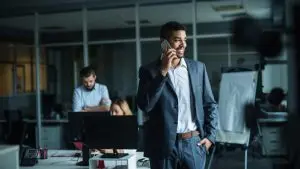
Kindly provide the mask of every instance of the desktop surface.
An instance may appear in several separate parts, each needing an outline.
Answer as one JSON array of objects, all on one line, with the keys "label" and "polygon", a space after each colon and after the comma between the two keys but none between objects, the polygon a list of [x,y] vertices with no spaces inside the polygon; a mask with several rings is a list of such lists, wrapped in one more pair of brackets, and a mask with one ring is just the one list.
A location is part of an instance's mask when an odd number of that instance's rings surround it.
[{"label": "desktop surface", "polygon": [[[76,153],[80,153],[80,151],[72,150],[49,150],[48,153],[48,159],[40,160],[39,159],[39,163],[32,167],[29,168],[32,169],[87,169],[90,167],[86,166],[76,166],[75,163],[82,157],[74,157],[75,152]],[[113,169],[111,168],[116,168],[116,164],[115,159],[111,159],[107,158],[109,159],[104,159],[105,165],[108,168]],[[143,153],[141,152],[132,153],[129,154],[136,154],[136,161],[141,160],[139,159],[144,159]],[[137,165],[137,169],[148,169],[150,168],[145,166],[145,167]],[[20,167],[20,169],[28,169],[28,167]]]}]

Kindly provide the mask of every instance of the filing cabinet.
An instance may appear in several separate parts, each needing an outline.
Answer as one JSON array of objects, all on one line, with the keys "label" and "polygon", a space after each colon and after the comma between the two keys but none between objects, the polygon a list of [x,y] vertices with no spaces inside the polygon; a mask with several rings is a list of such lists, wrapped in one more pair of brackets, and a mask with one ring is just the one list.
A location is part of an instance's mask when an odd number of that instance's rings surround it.
[{"label": "filing cabinet", "polygon": [[[43,126],[41,130],[41,138],[42,144],[41,142],[41,147],[47,147],[49,149],[62,149],[63,147],[63,137],[62,132],[63,134],[62,127],[63,126]],[[37,132],[37,127],[36,130]]]},{"label": "filing cabinet", "polygon": [[265,125],[267,126],[261,126],[262,142],[262,154],[266,156],[275,156],[286,155],[286,149],[283,141],[282,140],[281,133],[283,129],[283,127],[279,125],[280,126],[269,126]]}]

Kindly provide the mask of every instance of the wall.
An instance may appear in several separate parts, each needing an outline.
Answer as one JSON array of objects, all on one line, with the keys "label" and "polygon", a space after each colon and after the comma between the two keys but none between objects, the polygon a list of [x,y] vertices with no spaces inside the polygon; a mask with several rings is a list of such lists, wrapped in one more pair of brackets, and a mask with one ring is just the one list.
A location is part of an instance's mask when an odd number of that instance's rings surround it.
[{"label": "wall", "polygon": [[12,70],[13,68],[11,64],[0,64],[0,77],[1,81],[0,90],[0,96],[6,96],[12,94],[13,90],[13,81],[12,76],[13,78]]},{"label": "wall", "polygon": [[[271,91],[271,89],[275,87],[279,87],[283,88],[285,92],[288,92],[288,78],[289,76],[288,71],[288,67],[287,62],[285,63],[287,64],[270,64],[266,65],[265,69],[263,72],[262,76],[263,80],[263,84],[264,88],[263,87],[263,92],[267,93]],[[287,49],[284,49],[281,54],[278,58],[278,60],[284,61],[287,61],[287,53]]]},{"label": "wall", "polygon": [[[99,82],[107,85],[111,95],[113,96],[118,95],[131,95],[136,93],[136,71],[135,58],[136,56],[135,43],[117,43],[119,44],[90,45],[89,49],[90,59],[90,63],[97,67],[97,78]],[[227,57],[227,44],[227,38],[215,41],[213,40],[198,40],[199,60],[200,60],[207,64],[207,67],[209,75],[214,81],[218,82],[221,66],[228,64]],[[102,30],[89,30],[89,40],[93,41],[100,40],[107,40],[127,38],[135,38],[135,31],[133,27],[128,29]],[[156,42],[142,42],[141,46],[142,60],[142,64],[148,63],[159,57],[160,53],[160,46],[158,41]],[[64,42],[70,42],[77,41],[82,39],[82,32],[71,32],[69,33],[55,33],[55,37],[53,34],[43,34],[43,43]],[[220,23],[213,23],[197,24],[197,30],[198,34],[202,34],[225,33],[229,31],[230,23],[226,22]],[[64,100],[71,100],[72,92],[70,94],[70,86],[73,86],[74,75],[69,75],[61,79],[67,83],[62,83],[62,93]],[[159,27],[141,27],[141,37],[145,38],[150,37],[158,37]],[[82,46],[78,46],[79,50],[75,52],[76,57],[78,62],[78,72],[83,66]],[[193,58],[193,43],[190,38],[188,41],[187,57]],[[71,59],[65,59],[62,62],[64,70],[71,65]],[[220,52],[223,54],[212,56],[201,55],[201,53]],[[247,64],[254,64],[252,56],[247,56]],[[261,22],[264,27],[269,27],[270,23],[267,19]],[[188,31],[188,35],[192,35],[192,29],[191,25],[187,25]],[[64,47],[65,51],[71,47]],[[214,88],[218,88],[217,82]],[[236,56],[232,56],[234,61]],[[74,69],[70,67],[70,72]]]},{"label": "wall", "polygon": [[[119,96],[134,95],[136,92],[136,79],[138,75],[136,73],[136,54],[135,43],[119,43],[117,44],[95,45],[90,45],[90,63],[94,65],[96,68],[98,82],[107,85],[111,96]],[[56,58],[53,64],[56,68],[57,72],[57,90],[56,92],[59,98],[58,101],[71,104],[73,91],[74,81],[73,59],[77,58],[79,67],[78,72],[83,66],[82,48],[79,46],[77,47],[69,47],[57,48],[53,54]],[[210,40],[198,39],[198,59],[206,64],[207,70],[209,75],[213,90],[218,91],[222,65],[223,66],[227,66],[228,62],[228,46],[223,43],[227,43],[227,38],[216,40]],[[142,64],[148,63],[159,57],[160,53],[160,46],[158,41],[153,42],[142,42],[141,46],[142,58]],[[266,89],[271,88],[269,84],[285,85],[286,72],[284,68],[278,68],[277,72],[281,72],[280,78],[274,78],[274,75],[279,75],[272,70],[273,74],[269,76],[263,76],[268,78],[264,78]],[[257,56],[253,54],[244,55],[231,55],[231,61],[232,65],[235,65],[237,59],[241,57],[245,58],[245,65],[254,65],[257,61]],[[188,46],[186,56],[193,59],[192,40],[188,40]],[[47,74],[42,74],[41,79],[42,83],[46,83]],[[12,81],[12,75],[5,74],[7,81]],[[232,47],[231,52],[235,52],[242,51]],[[24,58],[20,57],[17,61],[26,61]],[[29,65],[25,64],[26,69],[30,69]],[[29,73],[27,78],[30,79],[31,74]],[[270,72],[268,66],[265,70]],[[272,82],[265,80],[267,79],[272,79]],[[10,71],[10,67],[4,68]],[[247,49],[246,51],[251,51],[251,49]],[[4,69],[2,65],[0,69]],[[25,83],[29,83],[28,79]],[[27,86],[26,90],[30,90]],[[43,66],[41,70],[45,69]]]},{"label": "wall", "polygon": [[137,87],[136,80],[137,76],[136,71],[136,50],[135,43],[127,43],[125,44],[115,44],[113,47],[113,62],[112,68],[113,66],[113,72],[112,70],[111,75],[113,78],[113,91],[117,91],[117,95],[122,96],[130,95],[134,95],[136,92]]},{"label": "wall", "polygon": [[74,56],[72,56],[73,53],[68,50],[62,50],[61,61],[61,65],[57,65],[61,67],[61,71],[56,73],[62,75],[60,76],[61,88],[61,101],[65,103],[66,102],[70,102],[73,92],[72,90],[74,85],[73,76],[73,61],[72,61]]},{"label": "wall", "polygon": [[13,110],[18,109],[22,111],[23,115],[28,116],[35,116],[36,110],[36,95],[32,93],[28,93],[23,94],[20,94],[16,96],[0,97],[0,114],[0,118],[4,118],[2,117],[1,117],[3,114],[2,115],[3,110],[8,109]]},{"label": "wall", "polygon": [[[88,35],[90,41],[106,40],[127,39],[135,39],[135,28],[134,26],[130,28],[120,28],[105,30],[89,30]],[[67,42],[78,42],[82,41],[82,31],[77,31],[73,32],[46,32],[41,35],[41,42],[46,44],[50,43]],[[197,23],[197,35],[216,34],[225,33],[229,33],[230,31],[231,22],[215,22],[211,23]],[[160,26],[150,26],[152,27],[146,26],[148,27],[140,27],[140,34],[141,38],[148,38],[159,37]],[[271,23],[270,20],[258,20],[262,27],[267,29],[271,27]],[[187,35],[190,36],[193,34],[192,24],[185,24],[187,31]]]},{"label": "wall", "polygon": [[113,64],[113,58],[114,60],[113,53],[113,46],[112,44],[108,44],[106,45],[99,45],[91,46],[90,49],[94,51],[90,55],[90,64],[94,67],[96,68],[97,80],[97,82],[103,84],[107,85],[108,89],[112,95],[113,91],[112,86],[114,82],[113,83],[114,79],[111,73],[114,69]]},{"label": "wall", "polygon": [[[97,76],[99,82],[107,85],[111,95],[112,96],[120,95],[118,96],[134,95],[136,92],[136,79],[138,76],[135,71],[136,63],[135,56],[136,58],[135,43],[122,43],[118,44],[113,44],[93,46],[98,51],[91,56],[90,62],[97,67]],[[209,44],[204,40],[198,40],[198,59],[206,64],[209,77],[214,91],[218,93],[219,87],[219,83],[221,76],[221,67],[228,65],[227,45],[215,43]],[[268,73],[270,69],[269,66],[267,66],[263,77],[268,77],[264,79],[265,92],[268,92],[271,87],[277,86],[286,87],[287,83],[286,76],[287,71],[283,65],[278,68],[272,66],[272,74]],[[142,64],[150,63],[152,61],[158,58],[160,54],[160,46],[158,41],[156,42],[142,42],[141,48],[142,56]],[[249,67],[247,66],[253,67],[258,61],[258,56],[251,51],[251,49],[245,49],[251,54],[237,54],[231,55],[231,64],[236,66],[236,61],[241,57],[245,59],[244,66]],[[70,86],[72,86],[72,80],[73,76],[65,76],[63,80],[69,83],[64,85],[64,89],[61,90],[65,92],[65,100],[71,99],[70,90]],[[192,44],[191,40],[189,40],[186,56],[190,58],[193,58]],[[241,52],[241,50],[232,47],[231,52]],[[68,58],[64,65],[69,62]],[[67,71],[66,66],[63,70]],[[274,75],[278,76],[275,79]]]},{"label": "wall", "polygon": [[[228,58],[228,46],[223,44],[213,43],[215,44],[204,44],[199,43],[198,48],[199,60],[205,63],[207,68],[208,74],[214,90],[219,90],[218,81],[220,80],[221,72],[221,66],[228,66],[229,63]],[[287,64],[267,64],[264,69],[262,78],[263,88],[263,92],[268,93],[272,88],[277,87],[282,87],[286,92],[288,89],[288,81]],[[233,66],[237,65],[236,61],[240,58],[244,58],[245,60],[243,66],[248,67],[254,67],[255,64],[259,63],[259,56],[251,49],[245,49],[243,50],[235,48],[232,44],[231,52],[233,54],[230,56],[231,60],[231,65]],[[282,54],[275,59],[277,60],[287,60],[284,50],[283,50]],[[217,53],[214,55],[210,55],[210,53]],[[242,52],[245,52],[249,54],[243,54]],[[216,54],[220,52],[224,54]]]},{"label": "wall", "polygon": [[[111,97],[120,96],[134,95],[136,92],[136,76],[136,54],[135,43],[119,43],[121,44],[116,44],[96,45],[90,46],[89,51],[90,56],[89,60],[90,64],[96,69],[97,81],[98,82],[107,86]],[[74,73],[71,48],[66,48],[62,50],[61,65],[56,65],[57,67],[61,66],[62,70],[61,72],[56,72],[61,74],[61,83],[59,84],[61,89],[61,101],[64,103],[72,103],[72,98],[74,82]],[[77,71],[78,73],[83,66],[83,59],[81,51],[76,51],[78,58],[76,58],[79,66]],[[79,84],[81,84],[79,77],[78,79]]]},{"label": "wall", "polygon": [[[35,12],[43,12],[41,13],[50,12],[55,12],[68,11],[81,10],[83,6],[84,6],[88,8],[108,8],[120,6],[126,6],[131,5],[131,6],[135,4],[136,0],[125,0],[127,1],[121,0],[42,0],[44,1],[36,0],[27,0],[26,2],[21,0],[12,0],[10,1],[6,1],[8,2],[2,4],[0,8],[0,16],[5,17],[3,16],[8,17],[14,15],[22,15],[31,14]],[[163,3],[170,2],[183,1],[181,0],[140,0],[140,3],[159,3],[157,2]]]},{"label": "wall", "polygon": [[[0,94],[1,97],[6,95],[13,94],[13,88],[14,90],[13,81],[14,74],[13,71],[13,64],[16,63],[16,70],[19,71],[19,75],[16,71],[17,80],[16,78],[17,83],[19,82],[23,85],[23,81],[25,85],[24,88],[24,92],[28,93],[29,92],[33,92],[35,89],[35,79],[36,81],[35,74],[35,61],[33,56],[32,48],[26,46],[21,44],[17,44],[11,45],[8,43],[3,43],[0,46],[0,50],[1,54],[0,59],[0,64],[3,65],[0,72],[7,80],[2,83],[0,89],[2,92],[4,89],[7,89],[6,93]],[[46,77],[47,79],[46,59],[45,54],[41,51],[40,68],[40,78],[41,90],[47,90],[47,82]]]},{"label": "wall", "polygon": [[[35,83],[35,64],[32,60],[32,49],[28,47],[21,44],[16,44],[12,45],[8,43],[2,43],[0,46],[0,77],[1,81],[0,90],[0,115],[3,109],[20,109],[26,115],[35,116],[35,110],[36,96],[34,92],[36,84]],[[41,87],[42,90],[47,90],[47,71],[46,60],[42,52],[41,59],[40,71]],[[14,86],[14,81],[16,81],[17,87],[20,86],[20,91],[17,90],[17,94],[13,96]],[[14,73],[13,65],[16,65],[16,72]]]},{"label": "wall", "polygon": [[[135,43],[124,43],[122,44],[114,44],[91,46],[90,53],[91,54],[90,63],[96,66],[98,80],[99,82],[107,85],[111,96],[121,96],[134,95],[136,92],[136,63],[135,59],[136,55],[135,47]],[[227,45],[214,43],[214,45],[202,42],[198,42],[198,59],[206,64],[209,77],[214,91],[218,93],[221,68],[221,66],[227,66],[228,62],[227,53]],[[73,91],[74,82],[73,65],[74,51],[72,52],[71,48],[67,48],[63,49],[60,49],[53,53],[61,62],[54,61],[61,64],[55,64],[57,70],[60,77],[57,81],[59,88],[58,98],[59,96],[61,102],[71,104]],[[266,67],[266,72],[271,72],[271,74],[265,73],[265,77],[269,77],[271,81],[264,79],[265,83],[264,85],[266,89],[271,88],[274,84],[279,85],[283,85],[283,87],[287,84],[286,79],[286,70],[283,68],[276,68],[276,66],[269,71],[269,67]],[[142,64],[148,63],[159,57],[160,49],[159,42],[143,42],[141,46],[142,50]],[[245,65],[254,65],[257,61],[257,56],[253,55],[231,55],[232,65],[235,65],[236,60],[241,57],[245,57]],[[189,58],[193,58],[192,43],[189,39],[188,43],[187,54],[186,54]],[[12,81],[12,76],[11,71],[6,71],[11,74],[0,74],[0,76],[6,76],[7,81]],[[1,66],[0,69],[5,69],[10,70],[10,67]],[[79,60],[79,67],[82,67],[82,59]],[[80,55],[81,51],[75,51],[75,55]],[[211,55],[212,52],[220,52],[220,54]]]},{"label": "wall", "polygon": [[[96,65],[98,81],[108,86],[111,96],[119,95],[123,96],[128,95],[132,95],[136,93],[136,59],[135,61],[136,54],[135,43],[123,43],[121,44],[95,45],[90,46],[90,63]],[[73,60],[75,57],[78,62],[78,71],[83,67],[82,46],[75,47],[66,47],[56,48],[59,52],[53,55],[57,55],[59,62],[55,63],[55,67],[59,70],[57,73],[59,78],[57,81],[57,89],[57,93],[61,96],[59,101],[71,103],[74,84],[74,79]],[[204,62],[207,66],[208,73],[213,87],[218,91],[218,83],[220,76],[220,72],[221,66],[225,66],[228,64],[227,53],[227,40],[219,38],[219,40],[198,40],[198,57],[200,61]],[[121,34],[129,38],[134,38],[134,30],[130,29],[124,30],[115,30],[95,31],[91,30],[89,33],[90,40],[117,39],[123,37],[117,37],[113,38],[109,35],[113,35],[117,36]],[[158,57],[160,53],[160,46],[158,41],[156,42],[142,42],[142,64],[148,63]],[[197,30],[198,34],[229,32],[229,23],[208,23],[206,24],[197,24]],[[77,38],[82,38],[82,32],[75,33],[68,33],[68,38],[64,38],[65,34],[49,34],[41,39],[47,42],[58,42],[62,39],[67,42],[72,41],[77,41]],[[157,37],[159,29],[158,27],[143,27],[141,30],[141,37]],[[254,65],[258,59],[252,55],[245,55],[246,59],[246,64]],[[187,57],[192,58],[193,56],[192,41],[190,38],[188,41]],[[239,55],[232,56],[232,65],[239,56]],[[191,26],[188,25],[188,33],[190,36],[192,32]],[[44,83],[47,75],[46,75],[41,79]],[[218,52],[220,54],[209,55],[213,52],[214,53]],[[116,33],[114,32],[125,31],[125,33]]]},{"label": "wall", "polygon": [[287,64],[284,65],[267,65],[263,73],[263,92],[268,93],[275,87],[279,87],[283,88],[286,93],[288,90],[288,68]]}]

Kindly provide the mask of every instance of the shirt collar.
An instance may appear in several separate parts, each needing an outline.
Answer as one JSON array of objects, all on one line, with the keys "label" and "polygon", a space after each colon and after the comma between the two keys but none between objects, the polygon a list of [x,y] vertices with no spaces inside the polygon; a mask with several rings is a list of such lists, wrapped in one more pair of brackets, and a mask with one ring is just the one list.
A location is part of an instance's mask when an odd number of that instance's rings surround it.
[{"label": "shirt collar", "polygon": [[90,92],[96,90],[96,84],[97,86],[96,82],[94,86],[91,90],[86,89],[84,85],[82,85],[82,88],[86,91]]},{"label": "shirt collar", "polygon": [[182,66],[186,68],[187,68],[187,65],[184,58],[181,58],[180,61],[180,66]]},{"label": "shirt collar", "polygon": [[[186,68],[187,68],[187,65],[184,58],[181,58],[180,61],[179,66],[182,67],[182,66]],[[162,60],[163,54],[161,54],[160,60]]]}]

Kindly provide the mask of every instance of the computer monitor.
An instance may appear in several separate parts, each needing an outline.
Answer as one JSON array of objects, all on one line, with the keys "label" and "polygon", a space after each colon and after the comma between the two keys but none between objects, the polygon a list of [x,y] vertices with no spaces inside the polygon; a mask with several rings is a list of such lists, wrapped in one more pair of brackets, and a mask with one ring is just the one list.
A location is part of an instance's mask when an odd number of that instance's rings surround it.
[{"label": "computer monitor", "polygon": [[[84,119],[85,138],[84,142],[89,148],[106,149],[137,149],[138,135],[138,125],[136,116],[103,116],[98,118],[94,118],[90,116],[86,116]],[[118,153],[115,150],[113,154],[106,154],[101,157],[103,158],[107,157],[112,158],[117,158],[122,157],[128,154],[123,153]]]},{"label": "computer monitor", "polygon": [[85,139],[83,138],[85,134],[84,133],[84,117],[91,117],[97,119],[100,117],[107,116],[111,116],[111,112],[68,112],[69,132],[70,141],[72,142],[77,141],[82,141]]},{"label": "computer monitor", "polygon": [[100,117],[111,116],[111,113],[109,112],[68,112],[68,119],[69,135],[69,139],[71,143],[76,142],[78,141],[83,142],[82,151],[82,156],[83,160],[77,163],[76,165],[81,166],[87,166],[90,164],[88,163],[90,156],[90,150],[86,145],[84,141],[86,136],[84,126],[84,117],[90,117],[94,119],[99,119]]}]

